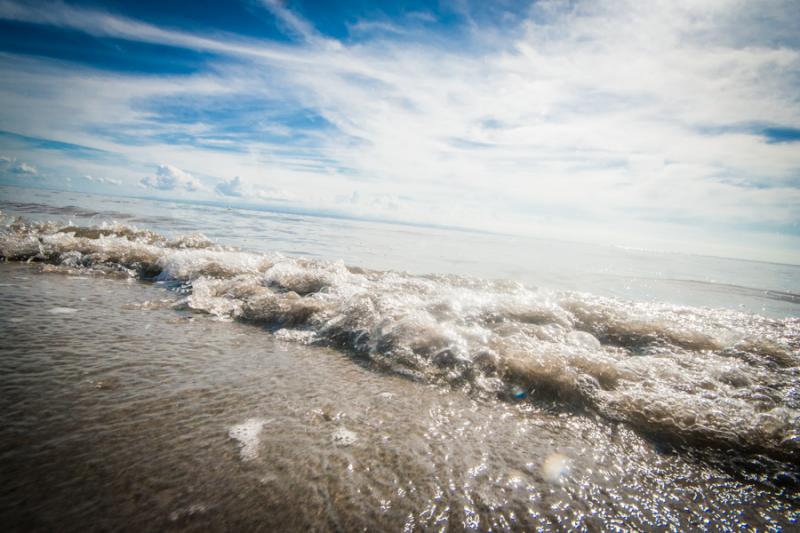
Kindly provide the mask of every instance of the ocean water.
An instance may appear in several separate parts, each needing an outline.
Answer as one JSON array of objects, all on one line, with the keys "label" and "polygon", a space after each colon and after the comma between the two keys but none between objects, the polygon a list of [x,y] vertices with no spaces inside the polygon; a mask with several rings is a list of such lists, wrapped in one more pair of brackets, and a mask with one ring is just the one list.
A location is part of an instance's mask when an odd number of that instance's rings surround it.
[{"label": "ocean water", "polygon": [[31,221],[50,221],[87,226],[116,223],[172,237],[199,232],[216,243],[253,252],[281,253],[290,256],[342,261],[347,265],[379,270],[392,270],[418,274],[454,274],[489,280],[513,280],[531,287],[582,292],[636,301],[739,310],[776,318],[800,315],[800,266],[697,256],[502,235],[249,210],[28,189],[0,186],[0,209],[8,216],[21,216]]},{"label": "ocean water", "polygon": [[370,222],[2,187],[0,191],[0,298],[2,302],[0,361],[0,521],[13,530],[158,529],[240,530],[489,529],[774,529],[796,526],[800,505],[800,267]]}]

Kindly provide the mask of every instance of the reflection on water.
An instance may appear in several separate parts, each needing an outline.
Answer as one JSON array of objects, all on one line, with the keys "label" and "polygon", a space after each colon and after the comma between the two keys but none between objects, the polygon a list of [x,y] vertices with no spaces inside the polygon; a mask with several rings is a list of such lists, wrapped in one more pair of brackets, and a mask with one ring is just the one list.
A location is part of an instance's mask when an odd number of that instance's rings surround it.
[{"label": "reflection on water", "polygon": [[6,530],[153,530],[157,529],[246,530],[464,529],[570,529],[657,528],[687,530],[710,527],[737,529],[743,524],[762,529],[792,526],[800,516],[796,488],[749,480],[690,451],[671,451],[627,428],[587,412],[564,410],[522,399],[501,399],[448,385],[431,385],[389,374],[330,349],[283,342],[258,326],[223,321],[169,305],[180,295],[131,280],[41,274],[35,265],[0,264],[0,337],[0,499],[0,521]]}]

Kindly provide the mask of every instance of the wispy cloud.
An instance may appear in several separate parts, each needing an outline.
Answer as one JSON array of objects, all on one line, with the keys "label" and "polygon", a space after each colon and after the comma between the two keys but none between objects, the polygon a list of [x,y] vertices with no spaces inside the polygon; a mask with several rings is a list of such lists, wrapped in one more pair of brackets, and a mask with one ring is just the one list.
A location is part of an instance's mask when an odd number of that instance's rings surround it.
[{"label": "wispy cloud", "polygon": [[106,184],[118,186],[122,185],[122,181],[117,179],[103,177],[99,176],[85,175],[84,174],[83,179],[91,183]]},{"label": "wispy cloud", "polygon": [[38,169],[34,166],[25,162],[19,162],[11,167],[11,172],[18,175],[35,176],[39,175]]},{"label": "wispy cloud", "polygon": [[114,37],[143,42],[168,45],[190,49],[214,52],[225,54],[251,56],[265,60],[280,62],[297,62],[303,60],[290,52],[283,53],[278,45],[263,48],[245,38],[223,34],[211,38],[182,31],[165,29],[146,23],[100,11],[72,6],[59,2],[21,3],[8,0],[0,0],[0,19],[48,25],[80,31],[99,37]]},{"label": "wispy cloud", "polygon": [[283,0],[260,0],[262,5],[266,7],[282,24],[286,29],[290,33],[297,36],[307,43],[315,46],[336,49],[341,47],[338,41],[326,38],[319,33],[309,21],[299,16],[288,8]]},{"label": "wispy cloud", "polygon": [[[290,44],[185,28],[165,28],[100,11],[59,4],[29,4],[2,0],[0,17],[88,33],[214,53],[205,72],[179,76],[124,75],[12,56],[0,56],[0,95],[7,104],[0,112],[1,121],[26,135],[55,138],[119,154],[129,165],[130,180],[159,191],[235,197],[244,190],[268,202],[280,197],[310,207],[346,209],[361,214],[639,245],[693,240],[700,251],[723,246],[712,253],[800,255],[796,225],[800,218],[800,152],[794,132],[800,131],[800,44],[790,26],[798,4],[778,1],[757,6],[735,0],[699,2],[640,3],[622,0],[538,2],[508,18],[505,35],[483,30],[465,3],[463,19],[474,21],[464,43],[454,46],[423,29],[437,20],[431,12],[397,19],[363,19],[349,26],[362,37],[355,42],[337,41],[279,1],[264,0],[261,4],[297,42]],[[765,250],[764,230],[781,236],[781,251]],[[141,181],[137,179],[155,160],[172,162]],[[90,172],[124,178],[100,167]],[[413,32],[406,32],[409,17],[416,18]]]}]

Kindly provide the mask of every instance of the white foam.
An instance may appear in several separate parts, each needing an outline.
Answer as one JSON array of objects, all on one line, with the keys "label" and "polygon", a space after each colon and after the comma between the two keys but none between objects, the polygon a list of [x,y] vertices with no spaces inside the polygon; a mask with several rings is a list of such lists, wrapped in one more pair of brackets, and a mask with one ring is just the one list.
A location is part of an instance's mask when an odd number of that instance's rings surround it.
[{"label": "white foam", "polygon": [[49,308],[48,313],[53,314],[70,314],[77,313],[78,309],[66,307],[54,307],[50,309]]},{"label": "white foam", "polygon": [[357,442],[358,438],[357,434],[343,427],[338,427],[332,434],[332,441],[334,445],[341,446],[350,446]]},{"label": "white foam", "polygon": [[[0,255],[8,259],[80,264],[81,269],[119,272],[179,284],[189,307],[225,319],[239,318],[277,329],[276,338],[284,341],[325,343],[372,361],[376,366],[418,379],[463,384],[490,393],[509,391],[564,403],[576,402],[612,419],[629,422],[632,427],[701,442],[800,457],[800,444],[791,437],[800,433],[800,412],[796,369],[800,366],[800,318],[773,319],[731,311],[690,308],[653,303],[635,303],[583,294],[530,289],[517,283],[450,276],[418,276],[345,267],[344,263],[241,252],[218,246],[199,237],[170,241],[156,234],[119,226],[103,229],[62,228],[51,224],[0,227]],[[255,424],[236,431],[238,436],[259,435]],[[47,311],[56,314],[74,313],[79,310],[60,306]]]},{"label": "white foam", "polygon": [[313,331],[304,330],[282,329],[275,332],[275,336],[278,340],[303,344],[308,344],[312,342],[315,335]]},{"label": "white foam", "polygon": [[592,334],[577,330],[569,333],[566,337],[567,344],[589,350],[601,350],[601,344]]},{"label": "white foam", "polygon": [[257,418],[251,418],[240,424],[231,427],[228,433],[229,437],[239,442],[240,448],[240,456],[243,461],[249,461],[258,458],[258,448],[261,440],[260,435],[267,421]]},{"label": "white foam", "polygon": [[170,513],[169,520],[173,522],[192,517],[196,515],[205,513],[210,509],[205,504],[195,503],[182,508],[180,508]]}]

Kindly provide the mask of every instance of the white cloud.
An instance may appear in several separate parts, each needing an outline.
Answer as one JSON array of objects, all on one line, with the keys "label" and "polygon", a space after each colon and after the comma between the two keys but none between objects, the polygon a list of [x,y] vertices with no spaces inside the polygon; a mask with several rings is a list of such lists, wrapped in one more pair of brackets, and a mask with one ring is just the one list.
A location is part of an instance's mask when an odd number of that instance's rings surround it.
[{"label": "white cloud", "polygon": [[341,48],[340,42],[326,38],[317,32],[313,25],[287,8],[283,0],[261,0],[261,2],[282,24],[290,33],[313,45],[335,49]]},{"label": "white cloud", "polygon": [[47,2],[36,4],[20,3],[4,0],[0,2],[0,19],[12,20],[68,28],[101,37],[117,37],[130,40],[232,54],[251,56],[267,60],[296,62],[297,58],[292,54],[283,52],[277,47],[260,48],[257,43],[243,39],[237,39],[229,35],[229,39],[218,40],[180,31],[166,30],[153,25],[99,11],[70,6],[60,2]]},{"label": "white cloud", "polygon": [[240,178],[241,177],[237,176],[229,180],[221,182],[216,185],[215,190],[218,194],[225,196],[239,197],[242,196],[242,183]]},{"label": "white cloud", "polygon": [[433,13],[426,11],[413,11],[406,14],[409,19],[416,20],[427,23],[433,23],[437,22],[437,17]]},{"label": "white cloud", "polygon": [[11,164],[14,160],[14,159],[8,156],[0,156],[0,166],[6,166]]},{"label": "white cloud", "polygon": [[285,202],[296,202],[300,200],[298,196],[290,192],[283,189],[273,188],[267,188],[265,189],[258,189],[254,190],[254,196],[258,199],[267,203],[278,202],[284,203]]},{"label": "white cloud", "polygon": [[409,32],[404,28],[388,22],[368,20],[360,20],[347,26],[349,34],[365,34],[384,33],[389,34],[404,35]]},{"label": "white cloud", "polygon": [[196,192],[205,188],[190,174],[174,166],[161,164],[158,167],[155,175],[146,176],[140,180],[140,184],[145,187],[165,191],[174,191],[183,190],[187,192]]},{"label": "white cloud", "polygon": [[39,174],[38,169],[34,166],[25,162],[19,162],[11,168],[11,172],[20,175],[32,176],[36,176]]},{"label": "white cloud", "polygon": [[[0,58],[6,81],[0,80],[0,122],[24,127],[23,134],[85,143],[123,155],[138,166],[166,160],[176,164],[140,181],[143,185],[165,191],[203,191],[193,177],[177,168],[202,168],[206,176],[241,176],[240,181],[225,180],[215,188],[217,195],[238,191],[268,201],[292,201],[310,207],[333,207],[371,215],[658,248],[661,244],[710,253],[722,239],[727,250],[751,246],[756,258],[800,257],[796,239],[788,234],[784,251],[760,248],[763,234],[742,225],[786,227],[800,220],[800,191],[796,182],[800,159],[797,143],[768,143],[756,130],[760,124],[800,128],[800,108],[796,88],[800,82],[800,53],[793,24],[797,3],[778,1],[754,5],[737,0],[646,2],[615,0],[534,3],[526,21],[503,36],[476,28],[471,52],[413,33],[414,42],[403,41],[402,32],[373,31],[374,37],[351,46],[320,35],[309,23],[275,0],[263,2],[301,44],[293,45],[167,30],[137,21],[58,3],[45,8],[7,1],[0,3],[0,17],[65,27],[94,34],[236,55],[236,62],[216,61],[208,74],[151,77],[68,70],[51,63]],[[313,143],[300,146],[254,138],[232,143],[239,151],[215,150],[229,141],[213,139],[201,146],[130,143],[88,133],[103,126],[153,135],[178,132],[203,139],[214,131],[210,123],[174,124],[149,117],[134,103],[149,99],[239,94],[291,111],[303,110],[323,118],[334,127],[313,132]],[[364,21],[355,25],[378,29],[382,21]],[[337,201],[358,189],[358,201]],[[705,227],[726,227],[723,234]]]},{"label": "white cloud", "polygon": [[108,184],[118,186],[122,185],[122,181],[118,179],[109,178],[105,177],[97,177],[89,175],[84,175],[83,179],[90,182],[102,184]]},{"label": "white cloud", "polygon": [[402,201],[398,196],[389,194],[375,194],[363,195],[357,190],[350,195],[337,198],[337,203],[351,206],[356,213],[361,214],[376,214],[380,212],[392,211],[397,212],[401,209]]}]

